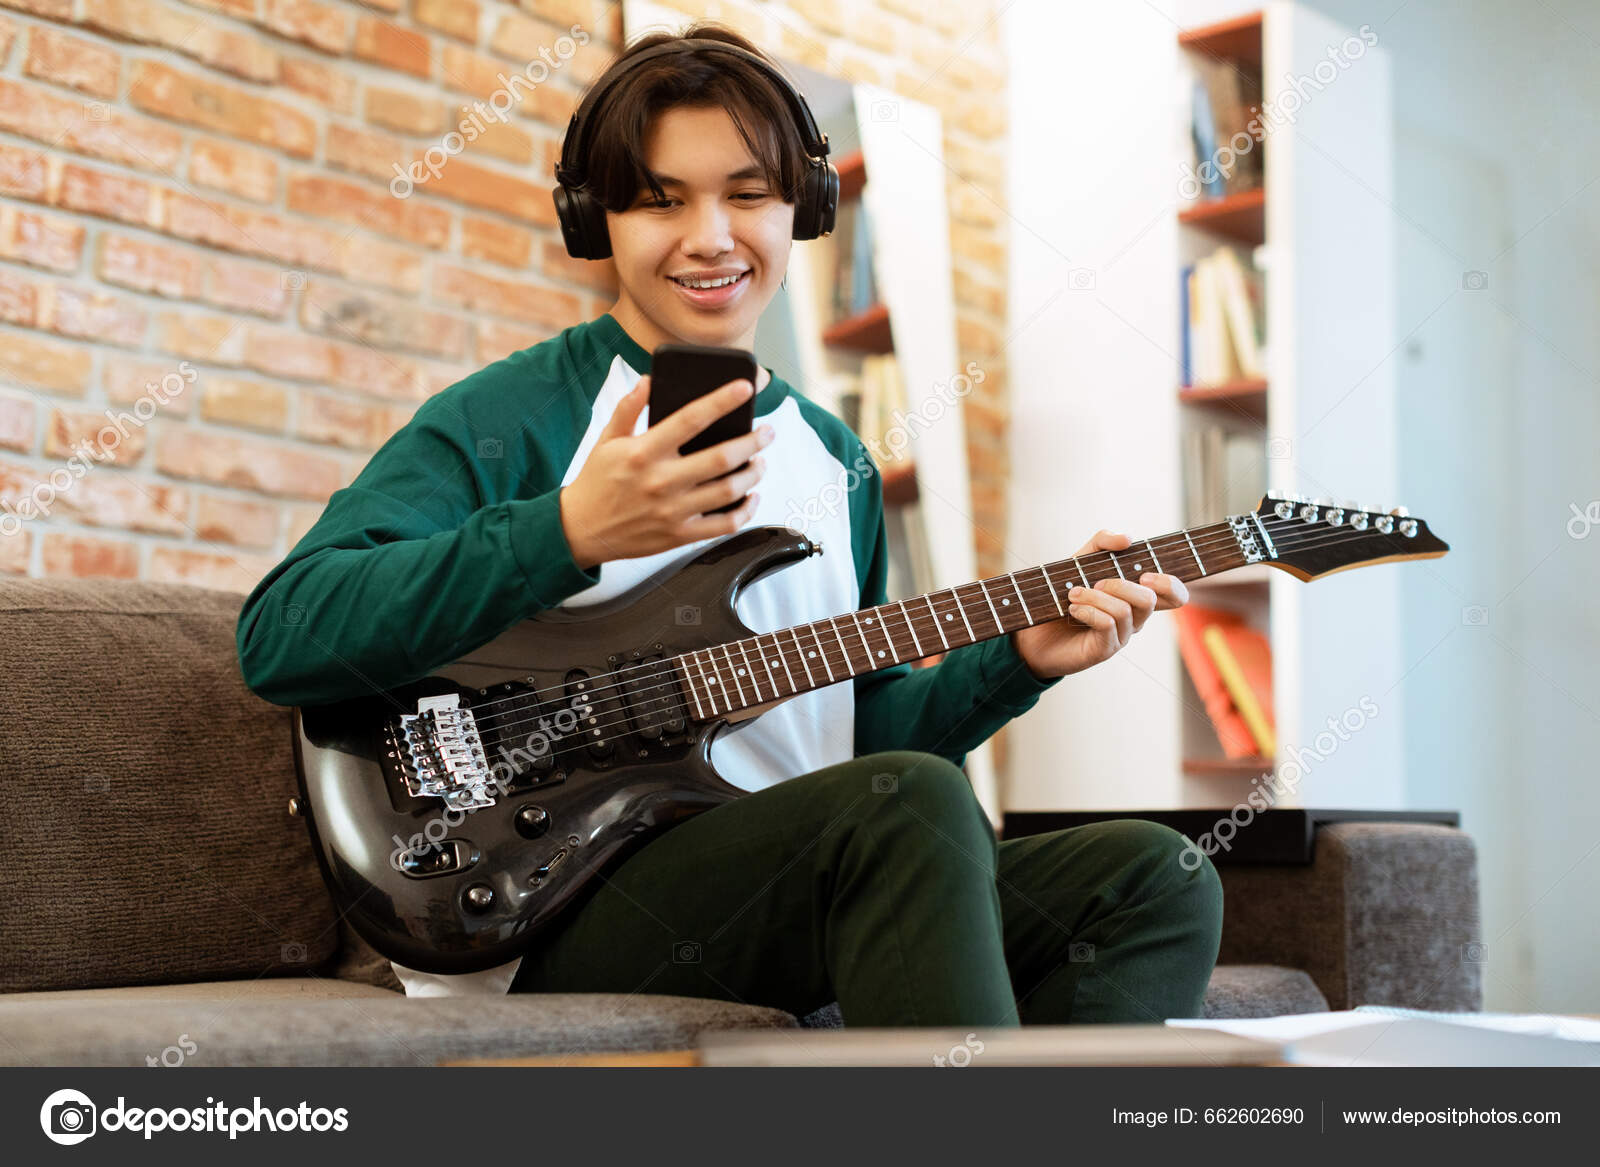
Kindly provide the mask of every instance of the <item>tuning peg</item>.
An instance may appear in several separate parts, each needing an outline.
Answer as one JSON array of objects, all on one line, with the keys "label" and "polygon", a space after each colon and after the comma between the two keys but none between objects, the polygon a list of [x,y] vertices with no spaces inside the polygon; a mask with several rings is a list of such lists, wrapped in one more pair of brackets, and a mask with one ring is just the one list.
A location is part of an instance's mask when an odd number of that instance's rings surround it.
[{"label": "tuning peg", "polygon": [[1407,507],[1400,505],[1391,509],[1388,513],[1397,517],[1408,517],[1410,513]]}]

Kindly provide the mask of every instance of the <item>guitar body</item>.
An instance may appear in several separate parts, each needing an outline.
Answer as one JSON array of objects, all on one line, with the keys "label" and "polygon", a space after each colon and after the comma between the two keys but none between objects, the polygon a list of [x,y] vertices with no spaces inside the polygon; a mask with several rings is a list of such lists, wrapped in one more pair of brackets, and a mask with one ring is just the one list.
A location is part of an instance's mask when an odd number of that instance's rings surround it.
[{"label": "guitar body", "polygon": [[[814,542],[786,527],[768,526],[740,531],[679,566],[669,567],[611,600],[586,608],[542,612],[424,680],[381,695],[295,711],[296,758],[303,804],[320,865],[340,912],[376,950],[407,967],[434,973],[467,973],[509,962],[604,868],[675,822],[745,794],[716,774],[709,757],[712,741],[734,720],[742,727],[762,709],[697,722],[680,683],[656,684],[624,710],[609,673],[753,635],[736,614],[735,602],[744,585],[820,550]],[[539,756],[489,806],[452,810],[439,797],[415,796],[406,787],[394,741],[396,715],[416,712],[418,699],[445,695],[479,711],[485,757]],[[557,698],[541,702],[543,729],[530,714],[496,714],[493,702],[554,692]]]}]

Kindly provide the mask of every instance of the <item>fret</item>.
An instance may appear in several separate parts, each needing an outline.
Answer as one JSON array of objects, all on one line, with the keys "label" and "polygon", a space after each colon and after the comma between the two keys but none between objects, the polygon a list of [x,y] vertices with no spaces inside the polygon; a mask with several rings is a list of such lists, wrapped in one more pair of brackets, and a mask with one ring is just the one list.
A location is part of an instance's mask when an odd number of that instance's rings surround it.
[{"label": "fret", "polygon": [[[744,642],[738,642],[741,651],[741,655],[746,663],[746,667],[752,679],[752,683],[758,702],[762,700],[758,677],[760,675],[749,662],[748,654]],[[772,683],[774,697],[778,696],[776,685],[769,676],[768,680]],[[759,644],[757,644],[759,657]]]},{"label": "fret", "polygon": [[1053,602],[1057,608],[1058,612],[1058,616],[1064,616],[1065,612],[1053,584],[1047,566],[1041,566],[1040,570],[1044,578],[1050,593]]},{"label": "fret", "polygon": [[1161,566],[1149,539],[1145,539],[1146,545],[1156,569],[1156,572],[1164,574],[1164,570]]},{"label": "fret", "polygon": [[[718,685],[718,679],[714,675],[708,677],[705,672],[705,665],[700,661],[698,649],[692,656],[700,668],[702,677],[705,681],[707,700],[713,716],[718,715],[720,711],[716,708],[716,696]],[[713,673],[715,672],[715,664],[713,659],[712,663]],[[728,708],[731,710],[731,701]]]},{"label": "fret", "polygon": [[690,672],[683,656],[679,655],[676,660],[683,673],[685,686],[694,702],[696,717],[700,719],[704,719],[704,713],[700,703],[698,691],[693,676]]},{"label": "fret", "polygon": [[1033,623],[1030,611],[1026,602],[1014,573],[1007,573],[1007,577],[1011,582],[1024,611],[1025,617],[1030,625]]},{"label": "fret", "polygon": [[967,617],[963,601],[961,599],[957,588],[948,589],[951,594],[965,626],[970,640],[976,641],[978,639],[973,630]]},{"label": "fret", "polygon": [[988,607],[995,622],[998,631],[1004,631],[1004,625],[1000,618],[986,587],[984,581],[980,580],[978,585]]},{"label": "fret", "polygon": [[[740,702],[744,704],[745,700],[742,682],[739,681],[738,676],[739,671],[733,662],[728,646],[725,644],[722,646],[725,658],[728,662],[738,693]],[[730,711],[732,707],[730,703]]]},{"label": "fret", "polygon": [[919,659],[927,655],[922,649],[912,621],[903,601],[897,601],[898,605],[905,620]]},{"label": "fret", "polygon": [[949,650],[949,643],[943,632],[941,623],[937,611],[932,602],[931,594],[925,594],[923,598],[928,605],[933,616],[935,628],[939,635],[945,649]]},{"label": "fret", "polygon": [[837,626],[835,618],[830,617],[828,621],[834,632],[844,657],[844,661],[852,677],[856,674],[852,666],[848,650],[846,647]]},{"label": "fret", "polygon": [[1117,572],[1119,578],[1126,579],[1118,562],[1114,553],[1109,550],[1105,552],[1110,558],[1113,566]]},{"label": "fret", "polygon": [[815,687],[815,681],[806,658],[804,649],[794,628],[790,628],[790,632],[808,680],[808,685]]},{"label": "fret", "polygon": [[[775,632],[772,638],[786,677],[791,687],[791,693],[798,693],[799,689],[794,680],[787,664],[786,656]],[[759,637],[757,637],[757,646],[760,650]],[[774,685],[775,696],[777,691],[775,683]]]},{"label": "fret", "polygon": [[[891,657],[892,663],[899,663],[898,651],[893,641],[887,625],[884,611],[882,607],[873,609],[877,614],[877,621],[880,632],[884,635]],[[869,617],[869,624],[873,619]]]},{"label": "fret", "polygon": [[1083,586],[1088,590],[1091,586],[1082,565],[1079,559],[1075,557],[1072,562],[1079,571]]},{"label": "fret", "polygon": [[862,630],[858,614],[852,611],[850,614],[853,624],[862,643],[864,651],[866,655],[865,665],[870,666],[873,659],[873,652],[867,642]]},{"label": "fret", "polygon": [[1207,574],[1206,569],[1201,559],[1187,530],[1186,529],[1183,533],[1202,576]]}]

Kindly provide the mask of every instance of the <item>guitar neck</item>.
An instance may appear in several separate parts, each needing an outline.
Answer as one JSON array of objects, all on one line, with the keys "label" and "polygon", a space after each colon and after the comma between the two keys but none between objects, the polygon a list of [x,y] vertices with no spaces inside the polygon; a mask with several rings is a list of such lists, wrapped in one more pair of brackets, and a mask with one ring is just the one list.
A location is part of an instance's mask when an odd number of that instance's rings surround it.
[{"label": "guitar neck", "polygon": [[1049,563],[740,640],[704,648],[673,658],[695,720],[726,716],[869,673],[976,643],[1067,615],[1067,592],[1074,586],[1091,587],[1103,578],[1136,580],[1147,572],[1164,573],[1188,581],[1260,561],[1272,544],[1255,515],[1247,515],[1137,541],[1121,552],[1101,551]]}]

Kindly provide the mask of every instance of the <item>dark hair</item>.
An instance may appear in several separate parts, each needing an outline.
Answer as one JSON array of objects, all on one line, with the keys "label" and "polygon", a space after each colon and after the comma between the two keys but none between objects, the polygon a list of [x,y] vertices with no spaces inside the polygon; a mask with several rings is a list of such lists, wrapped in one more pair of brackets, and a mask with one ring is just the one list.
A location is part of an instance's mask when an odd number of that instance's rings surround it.
[{"label": "dark hair", "polygon": [[[721,53],[696,47],[652,59],[626,74],[595,106],[587,133],[586,157],[576,160],[585,175],[585,186],[602,206],[617,214],[631,207],[639,191],[647,186],[658,200],[666,196],[644,163],[644,142],[653,121],[660,114],[673,107],[718,108],[726,110],[754,159],[760,164],[770,188],[786,202],[795,203],[809,161],[799,129],[776,82],[752,63]],[[691,38],[721,41],[771,61],[755,45],[733,30],[713,22],[697,22],[679,34],[664,32],[647,34],[625,48],[612,65],[654,45]]]}]

